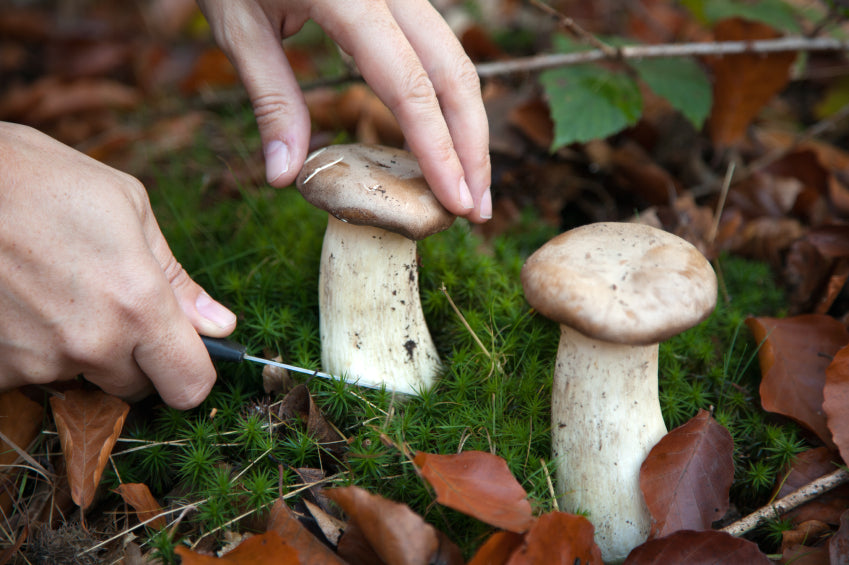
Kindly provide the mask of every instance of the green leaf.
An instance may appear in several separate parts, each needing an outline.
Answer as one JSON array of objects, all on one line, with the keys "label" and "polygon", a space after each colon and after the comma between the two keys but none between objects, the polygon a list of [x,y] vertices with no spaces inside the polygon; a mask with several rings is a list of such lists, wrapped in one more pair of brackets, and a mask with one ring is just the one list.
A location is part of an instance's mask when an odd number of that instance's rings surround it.
[{"label": "green leaf", "polygon": [[580,65],[545,71],[539,76],[548,98],[555,130],[552,150],[574,142],[582,142],[609,136],[637,122],[642,112],[642,98],[636,82],[626,75],[590,65]]},{"label": "green leaf", "polygon": [[719,20],[734,17],[739,17],[767,24],[779,30],[796,33],[801,31],[794,9],[782,0],[762,0],[750,3],[737,0],[682,0],[682,4],[688,8],[697,18],[706,23],[713,23]]},{"label": "green leaf", "polygon": [[710,111],[712,100],[712,93],[710,81],[700,66],[695,60],[688,58],[652,59],[631,62],[632,67],[637,71],[640,77],[649,87],[653,92],[669,101],[672,106],[683,114],[697,129],[701,128]]}]

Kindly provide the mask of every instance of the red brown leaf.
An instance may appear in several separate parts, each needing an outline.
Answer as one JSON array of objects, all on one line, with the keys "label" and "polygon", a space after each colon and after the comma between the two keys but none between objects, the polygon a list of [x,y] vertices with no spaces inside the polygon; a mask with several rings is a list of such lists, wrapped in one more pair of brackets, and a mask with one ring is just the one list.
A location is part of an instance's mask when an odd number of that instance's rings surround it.
[{"label": "red brown leaf", "polygon": [[[805,451],[796,456],[788,472],[776,481],[780,486],[773,499],[780,499],[803,487],[813,481],[836,470],[839,463],[837,453],[823,446]],[[795,524],[815,519],[821,520],[830,524],[837,524],[844,510],[849,507],[849,485],[844,484],[821,494],[816,498],[784,514],[784,517],[790,518]]]},{"label": "red brown leaf", "polygon": [[[749,125],[764,105],[783,89],[789,79],[789,71],[796,57],[796,52],[759,54],[750,53],[731,55],[715,58],[710,62],[714,77],[713,107],[708,123],[712,140],[715,145],[729,145],[738,142],[744,135]],[[780,36],[775,30],[762,23],[735,18],[720,21],[714,28],[715,39],[719,41],[770,39]]]},{"label": "red brown leaf", "polygon": [[844,461],[849,461],[849,346],[843,346],[837,353],[826,369],[826,380],[823,392],[824,399],[823,408],[827,417],[827,425]]},{"label": "red brown leaf", "polygon": [[747,323],[760,347],[758,353],[762,377],[760,392],[762,405],[765,410],[788,416],[815,433],[829,448],[834,445],[823,408],[823,392],[826,382],[826,371],[831,359],[849,340],[849,332],[840,322],[826,315],[809,314],[782,319],[763,317],[747,319]]},{"label": "red brown leaf", "polygon": [[50,403],[67,466],[67,473],[74,502],[84,510],[91,504],[102,474],[115,443],[120,435],[129,407],[126,402],[100,391],[68,390],[64,398],[50,397]]},{"label": "red brown leaf", "polygon": [[294,515],[283,499],[278,499],[272,507],[266,531],[274,531],[289,545],[298,551],[300,565],[341,565],[345,563],[325,545],[306,529]]},{"label": "red brown leaf", "polygon": [[513,553],[520,547],[524,540],[524,535],[506,531],[498,531],[491,536],[477,551],[467,565],[505,565]]},{"label": "red brown leaf", "polygon": [[389,565],[426,565],[438,550],[439,542],[435,529],[428,524],[405,504],[394,502],[368,492],[358,487],[351,486],[327,490],[327,495],[339,505],[348,515],[351,521],[361,530],[363,535],[380,558]]},{"label": "red brown leaf", "polygon": [[152,494],[146,484],[140,483],[122,483],[115,491],[121,496],[124,501],[134,509],[140,522],[145,522],[150,519],[152,519],[148,524],[150,527],[158,529],[166,526],[166,521],[164,516],[158,516],[162,511],[161,507]]},{"label": "red brown leaf", "polygon": [[527,494],[510,472],[504,459],[486,452],[469,451],[451,455],[417,453],[414,462],[421,470],[422,474],[435,490],[437,495],[437,502],[476,518],[493,526],[518,533],[527,532],[534,520]]},{"label": "red brown leaf", "polygon": [[594,527],[585,517],[562,512],[550,512],[539,517],[525,536],[524,543],[515,551],[507,562],[508,565],[528,565],[557,562],[567,564],[580,563],[584,565],[602,565],[601,551],[594,541]]},{"label": "red brown leaf", "polygon": [[692,531],[682,530],[663,538],[651,540],[632,550],[623,565],[663,565],[676,564],[699,565],[768,565],[772,563],[759,549],[755,543],[718,531]]},{"label": "red brown leaf", "polygon": [[297,550],[286,544],[277,532],[273,531],[247,538],[231,551],[220,557],[211,556],[197,553],[183,546],[178,546],[174,552],[181,557],[183,565],[258,565],[272,563],[276,565],[299,565],[300,561]]},{"label": "red brown leaf", "polygon": [[[18,388],[0,394],[0,432],[19,449],[27,450],[30,444],[37,436],[42,426],[43,406],[26,397]],[[12,481],[19,469],[10,467],[19,457],[18,452],[4,441],[0,439],[0,470],[0,482]],[[0,507],[6,516],[11,515],[12,505],[12,499],[10,494],[15,488],[3,488],[0,492]]]},{"label": "red brown leaf", "polygon": [[828,546],[829,557],[832,564],[845,563],[849,563],[849,511],[845,511],[840,518],[840,524],[839,528],[829,541]]},{"label": "red brown leaf", "polygon": [[711,523],[724,515],[729,505],[729,492],[733,479],[733,443],[730,433],[713,419],[707,411],[701,410],[694,418],[670,432],[652,449],[641,467],[640,486],[653,520],[650,538],[659,538],[679,530],[705,530],[710,528]]}]

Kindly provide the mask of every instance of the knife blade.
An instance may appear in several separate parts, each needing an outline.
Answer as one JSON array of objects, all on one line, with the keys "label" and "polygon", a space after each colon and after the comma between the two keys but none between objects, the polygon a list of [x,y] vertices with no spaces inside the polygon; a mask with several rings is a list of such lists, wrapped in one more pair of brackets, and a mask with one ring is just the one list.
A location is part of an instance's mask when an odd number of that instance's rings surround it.
[{"label": "knife blade", "polygon": [[254,363],[273,366],[325,379],[339,381],[344,380],[349,384],[375,389],[379,389],[383,386],[355,381],[350,381],[328,373],[304,368],[246,354],[247,348],[243,344],[224,338],[214,338],[206,336],[200,336],[212,360],[239,363],[243,361],[249,361]]}]

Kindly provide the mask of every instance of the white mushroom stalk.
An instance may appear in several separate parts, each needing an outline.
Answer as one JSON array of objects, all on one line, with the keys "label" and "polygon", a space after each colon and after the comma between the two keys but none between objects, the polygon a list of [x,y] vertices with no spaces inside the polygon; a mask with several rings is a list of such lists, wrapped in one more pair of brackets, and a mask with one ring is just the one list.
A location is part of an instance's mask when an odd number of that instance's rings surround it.
[{"label": "white mushroom stalk", "polygon": [[639,486],[640,467],[651,449],[666,433],[658,397],[658,343],[703,321],[715,307],[717,282],[709,262],[697,249],[677,236],[640,224],[598,223],[571,230],[552,239],[527,260],[521,275],[527,301],[542,314],[560,324],[561,334],[552,385],[552,456],[556,466],[557,487],[562,509],[588,512],[605,563],[623,562],[630,551],[646,540],[652,523]]},{"label": "white mushroom stalk", "polygon": [[430,387],[439,372],[440,360],[425,321],[420,302],[415,241],[380,228],[351,225],[330,216],[322,249],[319,284],[320,329],[322,342],[322,364],[326,371],[370,384],[385,384],[387,389],[409,394],[416,394]]},{"label": "white mushroom stalk", "polygon": [[356,145],[338,145],[319,150],[309,157],[297,180],[298,189],[309,202],[330,213],[323,246],[319,279],[320,328],[323,370],[368,385],[385,385],[388,390],[410,394],[420,393],[432,385],[440,370],[440,362],[422,311],[419,294],[416,241],[449,227],[455,219],[438,201],[428,187],[414,157],[406,151],[376,146]]}]

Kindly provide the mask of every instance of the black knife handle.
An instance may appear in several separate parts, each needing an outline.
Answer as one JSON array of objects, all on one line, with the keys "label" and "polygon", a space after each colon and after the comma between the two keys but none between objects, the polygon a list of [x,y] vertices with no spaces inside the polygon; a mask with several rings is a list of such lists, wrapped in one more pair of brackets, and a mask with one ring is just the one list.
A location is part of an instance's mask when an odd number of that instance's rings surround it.
[{"label": "black knife handle", "polygon": [[214,338],[206,336],[200,336],[211,358],[214,360],[234,362],[239,362],[243,361],[246,351],[245,346],[230,340],[222,338]]}]

